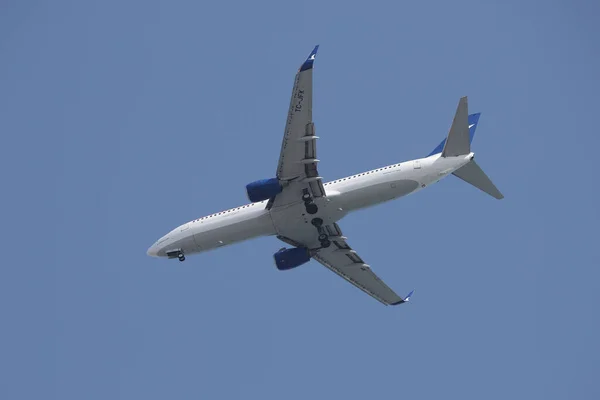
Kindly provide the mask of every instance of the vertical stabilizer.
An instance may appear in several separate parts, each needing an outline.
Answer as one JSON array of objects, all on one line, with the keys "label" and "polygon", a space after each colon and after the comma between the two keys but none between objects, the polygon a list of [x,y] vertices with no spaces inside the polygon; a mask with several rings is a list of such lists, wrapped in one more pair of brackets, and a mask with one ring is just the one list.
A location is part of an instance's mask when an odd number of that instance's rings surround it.
[{"label": "vertical stabilizer", "polygon": [[470,147],[470,139],[468,115],[468,103],[466,95],[460,99],[453,122],[446,140],[441,156],[444,157],[452,157],[469,154],[471,152]]},{"label": "vertical stabilizer", "polygon": [[[427,157],[441,153],[441,157],[453,157],[471,154],[471,150],[470,145],[473,139],[480,117],[480,113],[468,115],[468,107],[467,96],[460,99],[451,128],[447,136]],[[471,157],[471,161],[453,172],[453,175],[474,186],[486,193],[497,199],[505,198],[483,171]]]},{"label": "vertical stabilizer", "polygon": [[[470,141],[472,143],[478,123],[481,113],[476,113],[468,116],[468,121]],[[435,154],[439,154],[443,151],[446,141],[445,137],[438,146],[432,151],[428,155],[428,157]]]}]

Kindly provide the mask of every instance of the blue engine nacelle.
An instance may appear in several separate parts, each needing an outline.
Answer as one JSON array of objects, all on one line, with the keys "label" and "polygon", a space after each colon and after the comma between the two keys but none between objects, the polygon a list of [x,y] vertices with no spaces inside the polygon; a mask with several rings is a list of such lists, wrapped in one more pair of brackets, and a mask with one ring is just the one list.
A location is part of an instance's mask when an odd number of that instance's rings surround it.
[{"label": "blue engine nacelle", "polygon": [[265,179],[256,181],[246,185],[246,189],[248,197],[251,202],[258,202],[269,199],[274,197],[282,191],[282,187],[279,182],[278,178],[273,178],[269,179]]},{"label": "blue engine nacelle", "polygon": [[286,249],[282,249],[274,254],[275,264],[279,270],[288,270],[299,266],[309,261],[311,257],[308,249],[303,247],[297,247],[299,248]]}]

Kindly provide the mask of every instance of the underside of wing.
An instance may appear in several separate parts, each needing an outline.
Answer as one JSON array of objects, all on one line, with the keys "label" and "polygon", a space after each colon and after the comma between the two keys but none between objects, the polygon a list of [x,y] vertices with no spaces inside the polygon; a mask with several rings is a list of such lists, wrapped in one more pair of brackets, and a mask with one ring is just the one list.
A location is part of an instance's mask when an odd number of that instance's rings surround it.
[{"label": "underside of wing", "polygon": [[315,128],[312,118],[313,78],[313,65],[318,49],[317,45],[299,69],[295,77],[277,169],[277,177],[285,189],[269,205],[269,207],[282,205],[297,201],[301,198],[303,189],[308,189],[312,197],[321,197],[325,195],[325,191],[317,169],[317,154]]},{"label": "underside of wing", "polygon": [[333,224],[326,227],[331,243],[330,247],[318,250],[313,256],[314,259],[349,282],[385,305],[395,305],[407,302],[412,292],[405,298],[400,297],[381,280],[352,248],[347,244],[346,240],[337,224]]}]

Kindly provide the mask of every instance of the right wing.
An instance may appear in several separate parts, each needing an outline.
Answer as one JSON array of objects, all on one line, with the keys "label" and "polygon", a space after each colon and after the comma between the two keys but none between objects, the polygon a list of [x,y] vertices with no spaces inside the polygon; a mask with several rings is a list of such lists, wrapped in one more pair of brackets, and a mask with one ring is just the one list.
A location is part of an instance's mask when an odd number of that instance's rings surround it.
[{"label": "right wing", "polygon": [[332,245],[327,248],[323,248],[317,251],[312,257],[326,267],[349,282],[385,305],[397,305],[408,301],[413,292],[409,293],[404,299],[399,296],[382,281],[361,258],[347,243],[338,225],[335,223],[325,227]]}]

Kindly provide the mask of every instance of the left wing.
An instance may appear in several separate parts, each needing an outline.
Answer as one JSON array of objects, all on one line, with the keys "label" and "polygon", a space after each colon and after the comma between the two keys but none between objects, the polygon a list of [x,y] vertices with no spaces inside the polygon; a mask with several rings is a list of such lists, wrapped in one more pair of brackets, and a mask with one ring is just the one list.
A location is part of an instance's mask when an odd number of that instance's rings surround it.
[{"label": "left wing", "polygon": [[286,204],[300,200],[302,193],[302,189],[308,188],[313,198],[325,196],[325,191],[317,170],[316,147],[316,140],[314,124],[312,120],[312,83],[313,65],[319,45],[317,45],[306,60],[301,66],[296,74],[286,124],[276,175],[284,187],[283,191],[277,195],[274,201],[269,202],[268,207]]},{"label": "left wing", "polygon": [[404,299],[399,296],[382,281],[361,258],[347,243],[338,225],[334,223],[325,227],[332,245],[327,248],[320,248],[312,257],[326,267],[349,282],[385,305],[397,305],[408,301],[413,292],[411,291]]}]

